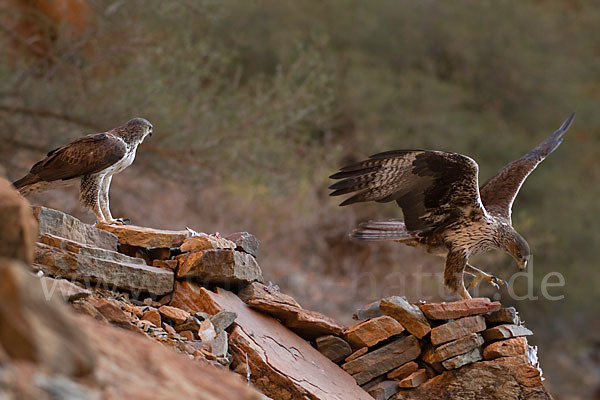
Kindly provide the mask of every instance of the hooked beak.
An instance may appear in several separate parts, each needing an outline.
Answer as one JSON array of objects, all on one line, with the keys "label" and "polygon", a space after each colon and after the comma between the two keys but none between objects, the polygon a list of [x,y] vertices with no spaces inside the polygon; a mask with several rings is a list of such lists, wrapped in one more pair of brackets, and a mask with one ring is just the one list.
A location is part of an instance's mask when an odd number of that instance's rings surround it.
[{"label": "hooked beak", "polygon": [[149,128],[148,132],[148,136],[152,136],[153,130],[152,128]]},{"label": "hooked beak", "polygon": [[520,271],[521,270],[523,270],[527,268],[528,263],[528,259],[523,259],[518,263]]}]

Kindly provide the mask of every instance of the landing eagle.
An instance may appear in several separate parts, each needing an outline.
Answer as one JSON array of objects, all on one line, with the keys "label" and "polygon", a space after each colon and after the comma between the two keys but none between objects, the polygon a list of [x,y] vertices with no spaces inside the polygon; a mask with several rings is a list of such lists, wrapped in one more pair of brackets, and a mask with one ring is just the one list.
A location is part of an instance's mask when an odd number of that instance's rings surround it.
[{"label": "landing eagle", "polygon": [[342,202],[341,206],[367,201],[386,202],[395,201],[402,209],[404,220],[369,221],[358,226],[351,234],[354,239],[366,241],[396,241],[411,246],[422,248],[428,252],[445,257],[444,282],[448,288],[463,298],[471,298],[464,284],[463,272],[475,276],[471,288],[483,279],[498,287],[503,281],[474,267],[467,262],[470,255],[494,249],[504,250],[513,257],[521,269],[525,268],[530,257],[530,247],[523,237],[512,227],[511,214],[512,205],[522,184],[535,167],[558,147],[574,119],[573,113],[556,132],[522,157],[508,164],[479,188],[478,181],[478,165],[474,160],[464,155],[448,152],[425,150],[396,150],[376,154],[363,161],[346,166],[329,178],[341,180],[328,187],[333,190],[331,196],[355,193]]},{"label": "landing eagle", "polygon": [[119,173],[133,163],[138,145],[143,142],[146,136],[151,135],[153,127],[150,122],[142,118],[134,118],[123,125],[106,132],[90,134],[49,152],[45,158],[35,164],[27,175],[12,184],[25,196],[30,194],[75,184],[80,184],[80,200],[83,205],[91,209],[99,223],[123,223],[123,219],[114,219],[109,208],[109,189],[113,175]]}]

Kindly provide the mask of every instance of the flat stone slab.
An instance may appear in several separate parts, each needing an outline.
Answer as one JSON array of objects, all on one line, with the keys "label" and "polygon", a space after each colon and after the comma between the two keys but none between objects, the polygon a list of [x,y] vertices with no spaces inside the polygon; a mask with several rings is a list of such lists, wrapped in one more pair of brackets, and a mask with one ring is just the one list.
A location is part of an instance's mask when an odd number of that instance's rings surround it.
[{"label": "flat stone slab", "polygon": [[301,308],[301,306],[290,296],[276,290],[272,287],[258,282],[253,282],[240,291],[238,295],[243,301],[247,303],[251,301],[258,302],[258,301],[291,306]]},{"label": "flat stone slab", "polygon": [[141,291],[161,295],[171,292],[173,288],[174,276],[172,271],[136,263],[124,262],[103,259],[84,254],[77,254],[37,242],[35,258],[35,267],[50,275],[80,281],[87,285],[100,286],[136,291]]},{"label": "flat stone slab", "polygon": [[427,374],[425,369],[419,369],[400,381],[398,385],[402,388],[415,388],[427,381]]},{"label": "flat stone slab", "polygon": [[486,342],[490,342],[490,341],[506,339],[514,337],[533,335],[533,332],[522,325],[518,325],[504,324],[488,329],[483,332],[483,336]]},{"label": "flat stone slab", "polygon": [[362,347],[370,347],[382,341],[386,340],[392,336],[401,334],[406,329],[397,321],[389,316],[386,315],[356,324],[348,328],[345,332],[346,337],[353,349],[358,349]]},{"label": "flat stone slab", "polygon": [[410,333],[420,339],[426,335],[432,330],[429,323],[422,312],[418,307],[411,304],[402,297],[393,296],[381,300],[379,308],[382,313],[390,316],[398,321]]},{"label": "flat stone slab", "polygon": [[417,363],[413,361],[404,364],[391,371],[387,374],[387,378],[395,380],[401,380],[405,378],[413,373],[419,369],[419,367]]},{"label": "flat stone slab", "polygon": [[356,380],[361,385],[402,365],[417,358],[421,351],[418,340],[414,336],[410,335],[396,340],[380,348],[342,365],[342,368],[352,375]]},{"label": "flat stone slab", "polygon": [[350,355],[345,359],[345,362],[349,362],[367,353],[369,349],[368,347],[364,347],[362,348],[357,350]]},{"label": "flat stone slab", "polygon": [[354,379],[301,338],[286,328],[274,319],[251,309],[233,293],[218,288],[216,293],[200,287],[193,283],[188,283],[187,289],[194,293],[184,296],[189,302],[193,297],[194,311],[201,311],[213,314],[223,310],[233,311],[238,315],[229,339],[229,349],[234,359],[232,367],[245,375],[247,364],[251,382],[268,396],[275,399],[289,399],[372,400],[370,396],[356,384]]},{"label": "flat stone slab", "polygon": [[99,224],[98,228],[116,235],[120,244],[126,244],[132,246],[136,246],[144,248],[170,248],[179,247],[191,234],[187,231],[181,231],[163,230],[131,225],[115,225]]},{"label": "flat stone slab", "polygon": [[181,244],[180,249],[183,252],[198,251],[212,249],[236,249],[236,244],[229,240],[212,235],[197,235],[188,238]]},{"label": "flat stone slab", "polygon": [[474,333],[484,331],[486,328],[485,320],[483,316],[472,316],[455,320],[436,327],[431,330],[431,343],[436,346],[440,344],[455,340],[461,337]]},{"label": "flat stone slab", "polygon": [[329,335],[325,335],[327,336],[322,336],[316,339],[316,346],[320,353],[324,355],[329,359],[336,363],[342,361],[352,353],[351,347],[346,341],[341,338],[337,336]]},{"label": "flat stone slab", "polygon": [[487,325],[493,325],[506,324],[519,325],[520,321],[518,313],[514,307],[509,307],[507,308],[502,308],[499,310],[486,315],[485,316]]},{"label": "flat stone slab", "polygon": [[218,286],[226,288],[236,288],[243,287],[255,281],[263,282],[262,271],[254,258],[248,254],[236,251],[232,249],[211,249],[203,251],[197,251],[182,254],[176,257],[179,263],[177,274],[177,278],[188,278],[200,282],[204,285],[209,286]]},{"label": "flat stone slab", "polygon": [[528,347],[528,343],[526,337],[518,337],[500,341],[494,342],[486,347],[483,352],[483,356],[485,360],[490,360],[495,359],[501,357],[506,357],[527,355]]},{"label": "flat stone slab", "polygon": [[487,298],[471,298],[448,303],[427,303],[419,306],[420,310],[424,313],[427,318],[433,320],[445,320],[456,319],[469,316],[482,314],[499,310],[501,306],[499,302],[492,302]]},{"label": "flat stone slab", "polygon": [[482,353],[481,348],[478,347],[465,354],[459,355],[449,359],[442,362],[443,367],[449,370],[456,369],[468,364],[470,364],[482,360]]},{"label": "flat stone slab", "polygon": [[472,333],[455,340],[444,344],[436,348],[434,352],[434,361],[439,362],[468,352],[484,344],[484,339],[480,334]]},{"label": "flat stone slab", "polygon": [[57,210],[44,207],[33,207],[33,213],[39,224],[39,229],[40,235],[48,234],[66,239],[86,245],[107,250],[117,251],[118,238],[113,234],[84,223],[70,215]]}]

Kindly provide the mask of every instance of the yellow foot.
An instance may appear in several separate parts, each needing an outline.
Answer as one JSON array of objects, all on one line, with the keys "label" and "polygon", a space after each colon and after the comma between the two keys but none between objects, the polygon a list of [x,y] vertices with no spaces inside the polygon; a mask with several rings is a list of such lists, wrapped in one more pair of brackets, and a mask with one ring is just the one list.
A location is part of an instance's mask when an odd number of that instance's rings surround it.
[{"label": "yellow foot", "polygon": [[497,289],[499,289],[501,284],[502,285],[507,285],[507,282],[493,275],[487,274],[482,272],[477,274],[472,282],[469,284],[468,289],[474,288],[481,280],[485,280],[489,282],[489,283]]}]

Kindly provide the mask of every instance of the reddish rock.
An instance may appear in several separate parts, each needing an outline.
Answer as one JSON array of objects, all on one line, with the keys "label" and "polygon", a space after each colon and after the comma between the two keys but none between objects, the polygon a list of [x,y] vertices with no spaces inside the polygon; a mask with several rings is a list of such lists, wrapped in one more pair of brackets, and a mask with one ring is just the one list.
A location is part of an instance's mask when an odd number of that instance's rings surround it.
[{"label": "reddish rock", "polygon": [[436,348],[434,353],[435,357],[435,361],[440,362],[445,360],[468,352],[483,345],[484,341],[482,335],[475,333],[471,333],[456,340],[444,344]]},{"label": "reddish rock", "polygon": [[516,325],[504,324],[506,325],[501,325],[488,329],[483,332],[483,336],[486,342],[490,342],[496,340],[500,340],[515,337],[532,335],[534,333],[522,325]]},{"label": "reddish rock", "polygon": [[449,370],[459,368],[465,365],[473,363],[482,360],[482,351],[479,347],[472,350],[467,353],[453,357],[442,362],[442,364],[445,368]]},{"label": "reddish rock", "polygon": [[[174,289],[172,295],[169,305],[193,313],[204,310],[202,308],[205,295],[201,296],[198,294],[201,287],[194,283],[185,281],[183,282],[175,281]],[[216,314],[219,310],[215,310],[212,314]]]},{"label": "reddish rock", "polygon": [[433,345],[437,345],[448,342],[473,333],[484,331],[486,328],[485,320],[483,316],[471,316],[452,321],[436,327],[431,330],[431,342]]},{"label": "reddish rock", "polygon": [[97,355],[87,334],[80,331],[78,321],[63,302],[56,296],[45,296],[40,288],[38,279],[27,272],[27,266],[20,262],[0,258],[0,346],[11,360],[29,362],[47,371],[66,376],[89,376],[97,366]]},{"label": "reddish rock", "polygon": [[238,288],[243,287],[253,282],[263,282],[262,271],[254,258],[248,254],[229,249],[211,249],[209,250],[180,254],[177,258],[179,264],[177,272],[177,278],[189,278],[200,282],[204,285],[218,286],[228,288]]},{"label": "reddish rock", "polygon": [[399,322],[410,333],[420,339],[427,335],[431,330],[430,324],[418,307],[409,303],[403,298],[397,296],[393,296],[381,300],[380,305],[380,310],[383,314],[391,316]]},{"label": "reddish rock", "polygon": [[486,323],[490,326],[502,324],[506,324],[519,325],[520,321],[518,313],[514,307],[507,308],[502,308],[499,310],[485,315]]},{"label": "reddish rock", "polygon": [[393,400],[453,399],[520,400],[527,399],[534,400],[552,400],[550,394],[545,390],[540,381],[539,372],[525,361],[517,360],[500,363],[497,361],[505,359],[511,359],[515,357],[504,357],[496,360],[479,362],[465,366],[461,368],[445,372],[428,380],[417,388],[400,392],[392,397]]},{"label": "reddish rock", "polygon": [[162,316],[167,318],[171,320],[176,324],[180,324],[185,322],[191,316],[188,312],[178,308],[170,306],[162,306],[157,310]]},{"label": "reddish rock", "polygon": [[138,318],[142,318],[144,313],[143,309],[142,307],[129,304],[124,304],[124,311],[131,313],[133,315],[137,316]]},{"label": "reddish rock", "polygon": [[397,321],[391,317],[386,315],[356,324],[348,328],[345,332],[348,341],[354,350],[363,347],[370,347],[395,335],[399,335],[404,331],[404,327]]},{"label": "reddish rock", "polygon": [[29,203],[22,197],[6,179],[0,176],[0,257],[11,259],[19,260],[29,264],[33,261],[33,257],[36,239],[38,232],[38,224],[32,214]]},{"label": "reddish rock", "polygon": [[152,266],[160,268],[168,269],[169,270],[174,271],[177,269],[178,265],[178,261],[176,260],[164,260],[154,259],[152,265]]},{"label": "reddish rock", "polygon": [[359,384],[363,384],[398,367],[399,366],[417,358],[421,351],[419,343],[416,337],[412,336],[403,337],[392,342],[380,348],[342,365],[342,368],[353,376]]},{"label": "reddish rock", "polygon": [[410,361],[391,371],[387,374],[387,378],[395,380],[401,380],[407,377],[419,369],[417,363],[413,361]]},{"label": "reddish rock", "polygon": [[368,347],[364,347],[362,348],[357,350],[350,355],[343,361],[348,362],[349,362],[367,353],[369,349]]},{"label": "reddish rock", "polygon": [[179,335],[189,341],[195,340],[194,339],[194,333],[188,330],[183,331],[179,332]]},{"label": "reddish rock", "polygon": [[120,244],[124,244],[132,246],[136,246],[146,248],[168,248],[179,247],[190,234],[188,231],[175,231],[154,229],[150,228],[131,225],[113,225],[99,224],[98,228],[109,232],[117,236]]},{"label": "reddish rock", "polygon": [[175,329],[171,326],[168,324],[163,322],[162,325],[163,328],[167,333],[169,337],[173,337],[177,335],[177,333]]},{"label": "reddish rock", "polygon": [[218,288],[216,293],[196,287],[197,293],[200,300],[198,310],[214,314],[225,309],[236,312],[238,316],[229,339],[229,350],[234,359],[232,368],[246,376],[246,364],[248,367],[250,380],[268,396],[277,399],[300,399],[304,398],[315,399],[321,398],[331,400],[367,400],[371,397],[360,388],[352,378],[305,341],[291,332],[275,320],[251,309],[232,293]]},{"label": "reddish rock", "polygon": [[152,309],[147,311],[143,314],[142,319],[151,322],[158,327],[162,326],[161,325],[161,317],[159,312],[155,309]]},{"label": "reddish rock", "polygon": [[95,308],[111,323],[123,328],[130,330],[139,332],[139,328],[132,324],[130,319],[124,311],[120,307],[117,302],[102,298],[90,298],[89,303]]},{"label": "reddish rock", "polygon": [[352,352],[350,345],[346,341],[339,337],[331,335],[325,335],[327,336],[322,336],[316,339],[316,346],[319,351],[328,358],[334,362],[339,362],[343,360],[351,354]]},{"label": "reddish rock", "polygon": [[400,387],[399,386],[398,381],[392,380],[385,380],[378,383],[369,388],[368,392],[374,399],[379,400],[388,400],[392,396],[400,391]]},{"label": "reddish rock", "polygon": [[487,298],[470,298],[448,303],[427,303],[419,306],[420,310],[424,313],[427,318],[434,320],[447,320],[454,319],[496,311],[500,309],[500,302],[492,302]]},{"label": "reddish rock", "polygon": [[506,340],[495,342],[489,345],[484,349],[483,356],[485,360],[490,360],[495,359],[501,357],[505,357],[526,355],[528,347],[527,339],[524,337],[517,337]]},{"label": "reddish rock", "polygon": [[398,385],[402,388],[415,388],[427,381],[427,374],[425,369],[419,369],[400,381]]},{"label": "reddish rock", "polygon": [[253,282],[240,291],[238,295],[244,302],[266,303],[279,304],[300,308],[302,307],[290,296],[276,290],[271,287],[258,282]]},{"label": "reddish rock", "polygon": [[198,235],[187,238],[180,247],[180,251],[185,252],[198,251],[212,249],[236,249],[236,244],[229,240],[212,235]]}]

